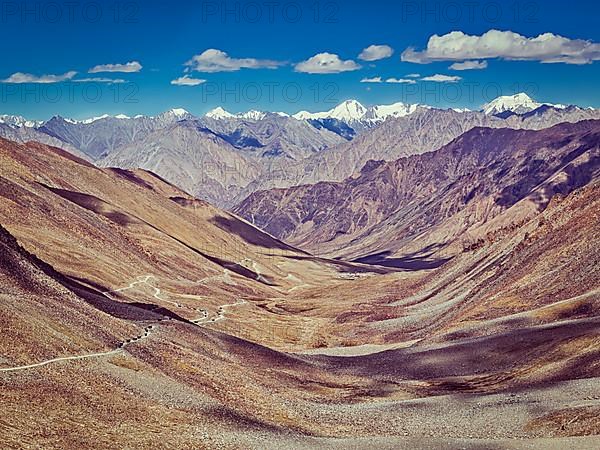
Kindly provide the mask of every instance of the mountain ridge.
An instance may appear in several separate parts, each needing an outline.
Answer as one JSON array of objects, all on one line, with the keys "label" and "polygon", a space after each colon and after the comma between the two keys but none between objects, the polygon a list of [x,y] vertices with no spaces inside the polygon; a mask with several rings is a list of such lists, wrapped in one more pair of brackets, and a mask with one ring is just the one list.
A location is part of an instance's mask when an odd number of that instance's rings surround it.
[{"label": "mountain ridge", "polygon": [[[543,206],[553,195],[542,191],[535,196],[532,190],[545,182],[548,191],[565,194],[598,176],[599,167],[600,121],[589,120],[570,124],[561,124],[538,131],[475,127],[436,151],[402,158],[392,162],[374,162],[367,164],[359,175],[337,182],[323,182],[284,189],[255,192],[236,207],[234,211],[281,239],[323,255],[348,258],[360,258],[388,252],[378,263],[385,263],[386,259],[403,258],[409,253],[422,253],[452,256],[456,250],[449,250],[475,219],[484,224],[505,209],[532,194],[532,202]],[[565,171],[564,166],[571,167],[565,186],[549,183],[556,171]],[[445,236],[436,236],[434,229],[438,226],[447,230]],[[442,227],[443,221],[456,221],[453,226]],[[432,252],[423,250],[432,247]]]},{"label": "mountain ridge", "polygon": [[[128,120],[145,118],[150,119],[171,115],[183,118],[196,118],[207,117],[215,119],[237,119],[262,120],[266,114],[275,114],[285,117],[291,117],[301,120],[330,118],[349,121],[364,118],[375,121],[385,119],[389,117],[401,117],[408,114],[418,107],[440,109],[460,109],[452,108],[435,107],[426,104],[398,102],[389,104],[377,104],[365,106],[355,99],[350,99],[342,102],[327,111],[309,112],[304,110],[291,114],[275,111],[261,111],[253,109],[238,113],[231,113],[219,106],[201,115],[195,115],[180,107],[175,107],[156,115],[139,114],[134,116],[130,116],[123,114],[112,115],[108,114],[82,119],[77,119],[56,115],[47,120],[31,120],[19,115],[0,114],[0,123],[20,127],[39,127],[53,118],[59,118],[74,124],[89,124],[99,120],[108,119]],[[491,115],[509,110],[516,113],[518,108],[523,108],[523,112],[528,112],[543,105],[562,109],[568,106],[584,109],[597,109],[590,107],[585,108],[573,104],[569,105],[544,102],[537,102],[524,92],[511,95],[502,95],[484,104],[479,110]],[[468,112],[473,109],[461,108],[460,111]],[[493,108],[497,108],[494,113]]]},{"label": "mountain ridge", "polygon": [[508,111],[496,115],[483,112],[435,108],[401,103],[366,108],[355,101],[338,104],[338,118],[326,118],[330,113],[318,114],[320,118],[298,119],[279,113],[248,112],[235,115],[228,113],[221,118],[195,117],[183,109],[174,109],[152,117],[140,116],[98,117],[91,120],[73,121],[56,116],[38,127],[17,127],[0,123],[0,135],[21,142],[33,140],[64,148],[79,156],[103,166],[140,167],[154,171],[196,195],[224,207],[232,207],[257,190],[292,186],[327,180],[340,181],[359,172],[370,159],[390,161],[402,156],[433,151],[474,126],[484,126],[540,129],[562,122],[571,122],[600,117],[600,110],[583,109],[572,106],[560,108],[545,104],[523,113]]}]

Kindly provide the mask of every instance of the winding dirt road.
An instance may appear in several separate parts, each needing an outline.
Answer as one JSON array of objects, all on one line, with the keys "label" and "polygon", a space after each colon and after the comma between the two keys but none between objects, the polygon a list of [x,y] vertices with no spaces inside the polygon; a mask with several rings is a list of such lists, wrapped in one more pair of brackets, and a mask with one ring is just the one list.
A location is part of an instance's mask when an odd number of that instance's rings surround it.
[{"label": "winding dirt road", "polygon": [[209,322],[213,322],[212,323],[224,320],[228,317],[225,316],[226,308],[229,308],[243,305],[248,303],[248,302],[242,299],[241,299],[236,302],[231,304],[226,304],[218,306],[217,315],[209,320]]},{"label": "winding dirt road", "polygon": [[[145,275],[137,278],[137,281],[131,282],[128,286],[114,290],[104,292],[105,295],[109,295],[114,292],[122,292],[126,290],[133,289],[138,285],[145,284],[154,290],[153,297],[162,302],[165,302],[173,305],[179,308],[199,313],[200,317],[190,320],[193,323],[197,325],[215,323],[226,319],[225,313],[227,308],[229,308],[242,305],[247,304],[247,301],[241,299],[234,303],[219,305],[215,316],[209,318],[209,311],[203,308],[195,308],[164,298],[160,289],[150,283],[151,279],[157,280],[154,275]],[[225,271],[224,275],[215,276],[200,280],[196,283],[202,283],[208,280],[217,278],[221,279],[225,278],[229,278],[227,271]]]},{"label": "winding dirt road", "polygon": [[[157,279],[152,275],[145,275],[130,283],[128,286],[102,293],[108,297],[113,293],[134,289],[139,285],[145,284],[154,290],[153,297],[162,302],[168,303],[180,308],[201,313],[200,317],[190,321],[196,325],[205,324],[211,324],[228,319],[225,314],[228,308],[247,304],[247,301],[241,299],[234,303],[221,305],[218,307],[216,315],[210,318],[208,310],[200,308],[193,308],[161,297],[162,291],[150,283],[150,279]],[[145,327],[142,334],[119,343],[116,349],[104,352],[99,352],[81,355],[68,356],[50,359],[37,363],[19,366],[4,368],[0,368],[0,373],[5,372],[14,372],[42,367],[51,364],[66,361],[74,361],[101,357],[115,355],[123,352],[127,346],[134,344],[148,338],[153,331],[158,327],[157,323]],[[158,321],[166,320],[170,320],[170,318],[166,318]]]},{"label": "winding dirt road", "polygon": [[54,363],[65,361],[73,361],[115,355],[123,352],[126,347],[133,344],[148,338],[154,329],[158,327],[157,325],[150,325],[144,328],[144,333],[131,339],[128,339],[119,343],[116,349],[110,351],[93,353],[82,355],[61,357],[43,361],[38,363],[31,364],[6,368],[0,368],[0,372],[12,372],[25,370],[42,367]]}]

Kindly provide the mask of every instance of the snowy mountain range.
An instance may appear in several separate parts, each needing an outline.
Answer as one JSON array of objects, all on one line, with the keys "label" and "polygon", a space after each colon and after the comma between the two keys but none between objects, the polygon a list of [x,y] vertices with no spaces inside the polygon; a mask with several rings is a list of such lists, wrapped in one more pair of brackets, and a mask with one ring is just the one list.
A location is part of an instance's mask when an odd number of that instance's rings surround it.
[{"label": "snowy mountain range", "polygon": [[164,112],[156,116],[137,115],[133,117],[128,116],[124,114],[110,115],[106,114],[81,120],[63,117],[58,115],[46,121],[30,120],[22,116],[16,115],[0,115],[0,124],[4,124],[17,128],[25,127],[32,128],[38,128],[55,119],[59,119],[71,124],[76,125],[82,124],[87,125],[103,120],[126,120],[155,119],[164,121],[175,120],[183,120],[195,117],[183,108],[175,108]]},{"label": "snowy mountain range", "polygon": [[[231,113],[220,107],[215,108],[201,117],[217,120],[237,120],[260,121],[271,115],[276,115],[282,117],[291,117],[298,120],[320,121],[324,119],[333,119],[349,125],[357,125],[361,128],[371,128],[382,123],[390,118],[404,117],[414,113],[420,109],[440,109],[422,104],[413,104],[400,102],[384,105],[365,106],[356,100],[351,99],[343,102],[329,110],[318,112],[300,111],[291,115],[284,112],[270,112],[254,110],[238,113]],[[579,107],[543,102],[538,102],[523,92],[512,95],[499,97],[483,105],[480,111],[488,115],[525,114],[531,112],[543,106],[558,109],[574,108],[583,109]],[[81,124],[88,125],[103,120],[111,119],[126,120],[159,120],[163,122],[169,122],[198,118],[183,108],[173,108],[156,116],[138,115],[132,117],[122,114],[112,116],[107,114],[81,120],[56,116],[51,119],[59,118],[71,124]],[[5,124],[16,128],[23,127],[38,128],[49,122],[32,120],[16,115],[0,115],[0,124]],[[451,108],[458,112],[470,112],[468,108]],[[594,108],[585,108],[592,111]]]},{"label": "snowy mountain range", "polygon": [[[269,112],[253,110],[237,114],[231,113],[220,107],[215,108],[202,116],[215,120],[230,120],[241,119],[253,121],[264,120],[268,114],[273,114],[282,117],[291,117],[298,120],[308,120],[335,119],[349,124],[364,122],[372,125],[380,123],[391,117],[403,117],[413,113],[419,108],[432,108],[426,105],[410,104],[400,102],[388,105],[377,105],[366,107],[356,100],[348,100],[327,111],[313,113],[306,111],[301,111],[291,116],[283,112]],[[107,114],[82,120],[63,118],[66,122],[73,124],[91,124],[98,121],[108,119],[132,120],[144,118],[151,119],[167,117],[178,120],[183,120],[196,117],[184,109],[176,107],[157,116],[149,116],[139,115],[132,117],[122,114],[112,116]],[[27,126],[32,127],[39,127],[46,123],[45,121],[31,121],[21,116],[1,115],[0,122],[17,127]]]},{"label": "snowy mountain range", "polygon": [[40,126],[44,121],[32,121],[25,118],[21,116],[15,115],[0,115],[0,124],[5,124],[14,127],[18,128],[23,127],[34,128]]},{"label": "snowy mountain range", "polygon": [[378,105],[366,107],[356,100],[348,100],[328,111],[312,113],[305,111],[298,112],[291,117],[301,120],[322,119],[336,119],[347,123],[360,122],[365,122],[380,123],[391,117],[403,117],[413,113],[420,107],[430,108],[427,106],[423,106],[416,104],[408,104],[400,102],[388,105]]},{"label": "snowy mountain range", "polygon": [[273,112],[273,113],[261,111],[254,110],[250,110],[246,112],[234,114],[227,111],[221,107],[218,107],[206,113],[203,117],[212,119],[217,120],[230,120],[241,119],[253,121],[259,121],[264,119],[271,114],[276,115],[282,117],[289,117],[288,113],[280,112]]},{"label": "snowy mountain range", "polygon": [[560,104],[539,103],[524,93],[519,93],[511,96],[501,96],[488,103],[483,106],[482,111],[487,115],[497,115],[507,113],[522,114],[530,112],[544,106],[560,109],[564,109],[568,106]]},{"label": "snowy mountain range", "polygon": [[600,110],[536,102],[524,93],[498,98],[483,106],[481,111],[451,108],[443,109],[417,104],[398,103],[366,107],[355,100],[348,100],[328,111],[311,113],[303,111],[293,115],[253,110],[234,114],[219,107],[198,118],[180,107],[155,116],[103,115],[81,121],[56,116],[44,122],[31,121],[19,116],[0,116],[0,137],[19,142],[36,141],[65,149],[98,165],[151,170],[191,193],[221,206],[229,207],[257,190],[325,181],[340,181],[359,172],[371,160],[391,160],[435,150],[465,132],[475,127],[525,129],[542,129],[560,123],[600,118]]}]

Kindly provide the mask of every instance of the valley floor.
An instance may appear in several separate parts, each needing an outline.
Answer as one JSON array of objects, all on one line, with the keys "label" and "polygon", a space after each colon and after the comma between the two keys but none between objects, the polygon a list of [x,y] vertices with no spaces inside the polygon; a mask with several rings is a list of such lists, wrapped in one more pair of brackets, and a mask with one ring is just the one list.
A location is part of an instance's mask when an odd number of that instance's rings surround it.
[{"label": "valley floor", "polygon": [[[400,399],[393,385],[387,386],[388,392],[371,392],[361,399],[345,398],[342,391],[354,391],[360,383],[348,384],[347,375],[325,383],[308,375],[295,387],[276,376],[270,390],[255,390],[250,376],[231,373],[240,361],[223,363],[232,356],[213,354],[207,357],[199,347],[196,361],[181,359],[157,365],[157,353],[168,359],[164,346],[174,346],[169,337],[199,334],[192,326],[166,321],[143,341],[132,343],[121,353],[83,360],[65,360],[16,372],[0,373],[0,404],[4,413],[0,421],[3,448],[21,448],[28,443],[46,448],[129,448],[133,447],[178,448],[413,448],[521,449],[572,448],[596,449],[600,438],[588,435],[598,431],[600,412],[600,377],[544,383],[538,387],[505,390],[494,394],[460,393],[412,398]],[[257,402],[251,409],[261,411],[262,420],[242,415],[235,408],[249,407],[248,401]],[[312,392],[311,398],[293,398],[289,395],[296,389]],[[324,400],[326,390],[336,391],[337,400]],[[190,378],[181,379],[181,372],[187,373]]]},{"label": "valley floor", "polygon": [[303,449],[308,448],[506,449],[600,448],[600,196],[597,180],[565,196],[555,196],[546,209],[513,225],[514,210],[507,209],[500,227],[457,251],[442,267],[410,271],[315,257],[273,238],[233,215],[201,202],[148,172],[99,169],[60,150],[33,144],[0,144],[0,190],[0,449],[165,448]]}]

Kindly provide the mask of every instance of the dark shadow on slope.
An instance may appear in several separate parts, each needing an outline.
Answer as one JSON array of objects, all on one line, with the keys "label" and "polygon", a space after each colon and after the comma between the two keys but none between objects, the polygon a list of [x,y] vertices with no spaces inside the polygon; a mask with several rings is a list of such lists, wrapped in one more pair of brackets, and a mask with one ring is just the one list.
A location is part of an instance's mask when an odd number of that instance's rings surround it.
[{"label": "dark shadow on slope", "polygon": [[531,159],[519,172],[520,179],[516,182],[503,188],[496,202],[500,206],[508,208],[520,201],[530,194],[533,189],[554,173],[555,166],[551,166],[548,162],[542,159]]},{"label": "dark shadow on slope", "polygon": [[152,303],[134,302],[129,302],[131,303],[126,303],[127,305],[157,314],[163,317],[168,317],[172,319],[190,324],[193,324],[190,321],[178,315],[172,311],[164,307],[162,307]]},{"label": "dark shadow on slope", "polygon": [[140,224],[141,222],[129,214],[119,211],[115,207],[99,198],[89,194],[51,187],[42,183],[38,183],[55,194],[75,204],[96,214],[100,215],[121,226],[126,226],[134,224]]},{"label": "dark shadow on slope", "polygon": [[143,222],[157,231],[169,237],[193,252],[214,263],[220,266],[249,279],[270,286],[278,286],[268,276],[262,275],[260,276],[255,272],[237,263],[209,255],[197,249],[178,238],[169,234],[146,222]]},{"label": "dark shadow on slope", "polygon": [[353,260],[352,262],[376,265],[386,267],[391,267],[411,271],[434,269],[440,267],[452,259],[452,258],[429,259],[425,258],[408,256],[399,258],[391,258],[387,257],[392,253],[389,251],[384,251],[364,257]]},{"label": "dark shadow on slope", "polygon": [[96,284],[88,280],[60,275],[61,279],[57,281],[83,299],[89,304],[108,314],[121,319],[132,320],[155,320],[167,316],[179,321],[186,322],[190,322],[167,309],[151,303],[133,302],[119,302],[108,297],[100,291],[88,286]]},{"label": "dark shadow on slope", "polygon": [[128,181],[143,187],[150,190],[154,190],[154,187],[150,184],[135,174],[133,171],[119,168],[108,168],[107,170],[111,172]]},{"label": "dark shadow on slope", "polygon": [[497,117],[501,119],[506,119],[515,115],[518,115],[512,111],[507,110],[493,115],[495,116],[493,117]]},{"label": "dark shadow on slope", "polygon": [[[95,308],[114,317],[127,320],[157,320],[166,315],[180,321],[189,322],[169,311],[162,309],[163,313],[155,304],[153,312],[149,306],[141,307],[142,304],[129,304],[116,301],[101,293],[108,290],[104,287],[85,279],[66,276],[58,271],[52,266],[31,253],[24,249],[10,233],[0,225],[0,242],[12,249],[31,264],[51,279],[55,281],[76,295]],[[36,284],[30,280],[21,280],[29,287]],[[24,278],[25,272],[13,274],[19,278]]]},{"label": "dark shadow on slope", "polygon": [[[167,308],[151,303],[139,302],[119,302],[107,297],[103,292],[107,292],[109,289],[90,280],[80,277],[65,276],[66,280],[65,286],[92,305],[101,310],[116,317],[129,320],[147,320],[168,317],[181,322],[192,323]],[[115,297],[120,294],[114,293]],[[148,312],[152,314],[151,317]]]},{"label": "dark shadow on slope", "polygon": [[[174,240],[188,249],[218,265],[242,276],[269,286],[277,286],[268,276],[258,274],[251,270],[239,264],[213,256],[204,253],[176,237],[162,230],[148,222],[136,216],[131,215],[116,211],[114,206],[94,196],[77,192],[55,188],[39,183],[41,185],[56,194],[70,201],[83,208],[103,216],[116,223],[123,226],[131,224],[143,224],[168,237]],[[249,227],[252,231],[256,232],[256,229]],[[110,208],[114,211],[105,211]]]},{"label": "dark shadow on slope", "polygon": [[[429,346],[414,346],[409,348],[389,350],[374,354],[352,357],[322,356],[302,356],[307,361],[324,364],[333,370],[344,370],[370,377],[393,377],[397,378],[435,381],[436,394],[461,390],[477,391],[479,389],[489,390],[490,385],[502,385],[511,380],[510,384],[513,389],[524,383],[529,386],[542,385],[550,381],[559,381],[580,378],[596,377],[600,375],[600,368],[594,365],[583,367],[576,374],[563,371],[553,372],[532,383],[531,379],[519,380],[519,369],[529,367],[533,364],[538,367],[558,361],[570,362],[568,356],[556,355],[557,344],[589,338],[597,339],[600,322],[600,317],[592,317],[587,319],[571,320],[545,325],[527,327],[482,337],[472,338]],[[497,380],[489,380],[480,386],[477,379],[469,380],[471,376],[482,376],[487,374],[500,375]],[[456,386],[444,383],[453,381],[469,384]],[[468,377],[462,380],[450,379],[455,377]]]},{"label": "dark shadow on slope", "polygon": [[68,278],[75,282],[82,284],[91,288],[99,292],[106,292],[110,289],[109,288],[98,283],[92,281],[83,277],[74,276],[69,274]]},{"label": "dark shadow on slope", "polygon": [[411,271],[434,269],[440,267],[453,258],[432,258],[433,254],[444,246],[441,244],[431,244],[416,252],[407,254],[401,257],[393,258],[389,258],[391,251],[384,251],[358,258],[352,261],[356,263],[369,264]]},{"label": "dark shadow on slope", "polygon": [[185,208],[193,208],[191,209],[200,208],[206,208],[211,207],[209,203],[203,200],[196,198],[190,197],[172,196],[168,198],[172,201]]},{"label": "dark shadow on slope", "polygon": [[265,147],[257,138],[253,136],[249,136],[244,134],[243,130],[237,129],[229,134],[221,133],[214,133],[230,144],[234,147],[241,150],[245,149],[249,149],[253,150],[258,149]]},{"label": "dark shadow on slope", "polygon": [[[550,165],[547,161],[535,159],[528,161],[527,166],[522,168],[519,174],[522,178],[517,182],[504,188],[495,202],[499,205],[508,208],[529,195],[533,189],[544,182],[561,168],[567,175],[567,180],[552,187],[554,192],[549,192],[543,199],[536,202],[541,209],[545,208],[552,195],[558,193],[565,195],[589,183],[600,167],[600,157],[590,154],[590,160],[577,166],[570,163],[585,153],[590,152],[600,144],[600,133],[590,133],[581,138],[582,144],[561,158],[557,165]],[[560,148],[567,146],[572,140],[573,136],[567,136],[562,141],[554,142],[553,147]]]},{"label": "dark shadow on slope", "polygon": [[[567,180],[563,182],[553,186],[553,193],[558,193],[565,196],[569,194],[573,191],[582,187],[590,183],[598,173],[600,170],[600,156],[592,156],[588,162],[577,166],[571,164],[565,167],[564,171],[567,175]],[[600,138],[598,142],[600,145]]]},{"label": "dark shadow on slope", "polygon": [[237,263],[230,261],[214,256],[209,255],[202,252],[198,250],[194,250],[205,258],[214,263],[237,274],[249,279],[256,281],[269,286],[278,286],[269,276],[261,275]]},{"label": "dark shadow on slope", "polygon": [[283,250],[300,253],[308,255],[308,253],[293,247],[273,237],[253,226],[239,219],[218,216],[211,219],[209,221],[222,230],[236,235],[243,239],[246,242],[252,245],[260,246],[265,248]]},{"label": "dark shadow on slope", "polygon": [[319,130],[324,128],[340,136],[348,141],[353,140],[356,136],[356,131],[348,125],[342,121],[332,118],[327,119],[309,119],[308,122],[314,127]]},{"label": "dark shadow on slope", "polygon": [[342,273],[367,273],[386,274],[396,272],[398,271],[390,267],[389,268],[365,265],[360,265],[360,263],[349,262],[337,259],[329,259],[311,255],[304,256],[300,255],[284,255],[283,258],[286,258],[301,261],[311,261],[316,262],[334,267],[337,272]]},{"label": "dark shadow on slope", "polygon": [[129,303],[112,300],[102,293],[93,289],[86,285],[68,277],[65,277],[65,281],[61,284],[91,305],[97,309],[119,319],[132,320],[156,320],[168,317],[181,322],[191,323],[188,320],[176,314],[170,310],[151,303],[133,302]]}]

